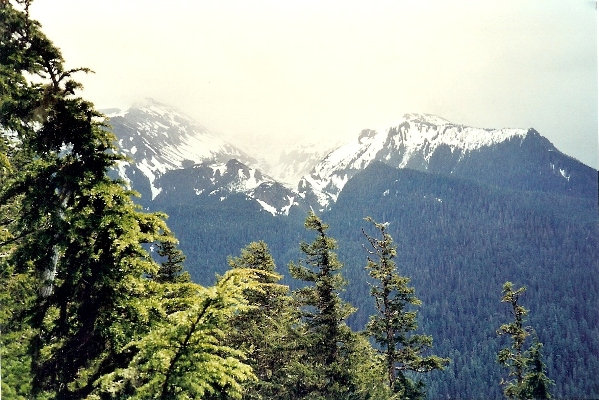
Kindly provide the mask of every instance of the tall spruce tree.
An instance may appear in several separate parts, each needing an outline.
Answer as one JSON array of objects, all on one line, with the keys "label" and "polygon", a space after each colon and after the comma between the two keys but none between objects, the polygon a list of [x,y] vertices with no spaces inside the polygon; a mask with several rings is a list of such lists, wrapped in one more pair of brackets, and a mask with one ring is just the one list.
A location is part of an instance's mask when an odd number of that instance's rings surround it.
[{"label": "tall spruce tree", "polygon": [[549,388],[555,383],[546,375],[546,366],[543,361],[542,352],[543,344],[539,342],[538,337],[535,336],[533,344],[530,347],[528,351],[526,364],[527,372],[524,377],[524,385],[526,388],[527,393],[526,394],[527,398],[538,399],[550,399],[551,396]]},{"label": "tall spruce tree", "polygon": [[542,346],[537,337],[527,351],[524,347],[527,339],[533,331],[532,327],[523,325],[529,310],[519,304],[520,296],[526,291],[526,287],[521,287],[514,291],[512,282],[506,282],[503,286],[501,301],[510,304],[513,321],[501,325],[497,331],[498,335],[509,335],[512,342],[511,347],[500,349],[497,359],[500,364],[508,369],[508,379],[502,379],[501,383],[504,388],[504,395],[510,399],[546,399],[551,398],[549,388],[553,383],[545,374],[546,368],[543,362],[541,352]]},{"label": "tall spruce tree", "polygon": [[[199,393],[210,393],[214,396],[235,397],[240,393],[240,382],[251,377],[251,368],[241,362],[243,354],[222,344],[219,325],[245,305],[240,290],[252,281],[233,273],[213,288],[203,288],[179,278],[181,254],[169,245],[175,242],[164,221],[164,215],[143,213],[132,201],[132,192],[121,182],[109,177],[108,172],[123,160],[114,146],[114,137],[93,105],[75,94],[80,85],[72,78],[75,73],[86,69],[66,70],[60,51],[41,32],[39,24],[29,18],[29,0],[11,1],[0,1],[0,180],[0,225],[0,301],[2,306],[0,321],[3,337],[11,340],[11,346],[2,346],[3,372],[11,377],[2,381],[3,392],[14,398],[93,399],[120,396],[127,398],[152,398],[197,397]],[[141,374],[143,365],[162,372],[159,390]],[[167,261],[161,267],[146,249],[148,244],[160,244]],[[119,386],[111,377],[133,370],[121,380],[125,386]],[[200,374],[189,364],[207,367]],[[170,359],[172,348],[180,349]]]},{"label": "tall spruce tree", "polygon": [[177,283],[190,282],[191,278],[189,273],[185,271],[183,263],[186,257],[181,250],[177,247],[179,241],[171,234],[167,234],[159,242],[157,252],[161,259],[159,270],[154,276],[149,277],[161,283],[171,282],[169,283]]},{"label": "tall spruce tree", "polygon": [[380,234],[379,239],[362,231],[370,246],[368,260],[366,268],[373,281],[371,285],[371,294],[374,299],[377,313],[371,317],[366,330],[378,345],[385,361],[388,386],[403,399],[421,398],[424,394],[422,382],[413,382],[407,374],[411,372],[422,373],[443,369],[450,359],[433,356],[423,356],[423,352],[432,346],[432,336],[412,333],[417,329],[417,312],[412,308],[420,305],[421,301],[416,297],[414,288],[409,286],[410,279],[399,274],[394,260],[397,254],[396,247],[391,236],[387,231],[387,224],[379,223],[367,217],[366,221],[371,222]]},{"label": "tall spruce tree", "polygon": [[18,171],[3,183],[0,199],[2,206],[18,203],[18,213],[10,225],[14,248],[5,265],[13,279],[18,275],[27,276],[33,288],[33,299],[21,316],[28,321],[34,335],[28,344],[32,373],[32,397],[48,395],[66,399],[81,397],[90,392],[96,377],[119,360],[118,353],[127,340],[145,327],[143,303],[131,300],[144,297],[143,275],[154,271],[158,267],[141,245],[157,241],[167,230],[161,215],[141,213],[131,200],[131,193],[120,183],[109,178],[107,172],[121,159],[113,145],[114,138],[90,103],[74,94],[80,86],[73,78],[74,73],[85,69],[66,70],[59,50],[44,36],[36,22],[28,18],[29,1],[14,2],[0,2],[0,52],[2,56],[2,88],[1,121],[3,130],[12,142],[12,159],[18,163]]},{"label": "tall spruce tree", "polygon": [[369,371],[380,371],[380,365],[370,352],[371,347],[366,343],[346,325],[346,319],[355,309],[341,298],[340,294],[346,283],[340,272],[343,266],[334,251],[337,246],[335,240],[327,235],[328,227],[311,211],[305,222],[305,227],[317,235],[311,243],[301,243],[300,247],[305,256],[301,263],[290,263],[289,268],[293,277],[310,285],[293,291],[297,304],[301,307],[304,324],[301,346],[305,349],[305,354],[302,358],[303,368],[302,380],[298,381],[295,390],[295,398],[326,399],[351,399],[384,398],[389,395],[385,390],[381,390],[380,376],[368,376]]},{"label": "tall spruce tree", "polygon": [[298,354],[294,349],[298,333],[296,327],[299,317],[297,310],[293,306],[288,287],[279,283],[282,278],[276,271],[276,265],[266,243],[262,241],[249,243],[242,251],[240,257],[230,257],[228,261],[231,270],[244,270],[256,274],[258,285],[243,292],[250,308],[245,312],[234,316],[230,321],[230,329],[226,340],[232,347],[246,350],[249,364],[258,379],[245,381],[243,399],[290,398],[290,383],[288,376],[294,374],[291,370],[297,361]]}]

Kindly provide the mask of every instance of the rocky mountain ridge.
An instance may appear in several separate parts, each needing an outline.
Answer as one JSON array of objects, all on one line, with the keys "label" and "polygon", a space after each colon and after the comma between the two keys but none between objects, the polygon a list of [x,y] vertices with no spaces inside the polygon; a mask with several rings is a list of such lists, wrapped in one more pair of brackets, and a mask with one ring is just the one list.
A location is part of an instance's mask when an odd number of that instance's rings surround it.
[{"label": "rocky mountain ridge", "polygon": [[[562,186],[576,186],[573,180],[578,180],[581,175],[590,176],[591,169],[558,151],[550,142],[533,129],[484,129],[455,124],[439,117],[427,114],[406,114],[396,125],[386,130],[364,130],[352,141],[328,154],[314,169],[299,182],[298,189],[301,196],[321,210],[329,208],[335,201],[349,179],[375,161],[397,168],[406,168],[445,175],[461,177],[501,186],[515,184],[520,180],[530,180],[532,171],[541,178],[561,181]],[[542,190],[534,179],[530,183],[530,190]],[[512,170],[514,161],[520,163],[521,173]],[[577,188],[572,193],[579,193]]]},{"label": "rocky mountain ridge", "polygon": [[298,205],[299,196],[253,166],[259,163],[242,150],[213,133],[179,111],[152,100],[145,101],[124,111],[110,109],[107,116],[117,138],[120,150],[134,162],[130,164],[124,163],[119,164],[119,176],[131,184],[133,188],[142,194],[142,201],[146,204],[151,201],[168,201],[169,196],[184,197],[193,200],[183,193],[191,192],[198,196],[215,196],[221,200],[233,193],[244,194],[249,200],[258,202],[263,209],[274,215],[284,215],[288,213],[291,206]]},{"label": "rocky mountain ridge", "polygon": [[[405,168],[468,179],[487,184],[527,190],[555,191],[576,196],[592,195],[591,181],[596,180],[596,171],[560,152],[534,129],[485,129],[460,125],[430,114],[406,114],[392,127],[378,130],[364,129],[354,139],[323,156],[322,149],[304,144],[289,148],[268,166],[273,169],[266,173],[256,166],[264,164],[174,109],[151,100],[122,112],[113,112],[108,115],[122,151],[134,161],[132,165],[120,164],[119,175],[126,180],[149,201],[182,201],[177,197],[193,201],[195,196],[216,196],[221,200],[232,194],[242,194],[250,201],[257,202],[262,209],[274,215],[287,215],[292,208],[326,210],[334,204],[345,185],[354,175],[376,161],[397,168]],[[303,174],[296,188],[291,180]]]}]

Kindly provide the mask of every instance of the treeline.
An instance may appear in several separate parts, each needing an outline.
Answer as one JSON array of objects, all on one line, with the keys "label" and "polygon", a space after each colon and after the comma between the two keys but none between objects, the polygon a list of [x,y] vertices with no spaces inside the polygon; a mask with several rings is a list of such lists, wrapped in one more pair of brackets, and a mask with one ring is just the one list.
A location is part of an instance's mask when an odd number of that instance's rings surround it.
[{"label": "treeline", "polygon": [[[389,231],[396,240],[399,252],[397,262],[405,275],[410,276],[425,306],[421,310],[420,327],[435,338],[434,352],[451,358],[452,362],[445,372],[429,374],[425,379],[430,397],[472,398],[487,397],[497,398],[502,395],[498,383],[502,378],[502,370],[498,364],[490,362],[503,344],[497,341],[496,329],[506,318],[506,309],[497,302],[496,291],[505,281],[516,280],[527,285],[526,304],[531,309],[530,320],[544,346],[548,374],[555,379],[554,393],[557,398],[594,398],[599,394],[595,377],[599,371],[599,329],[599,312],[594,301],[599,295],[599,235],[596,200],[507,190],[410,170],[397,170],[380,164],[368,169],[347,184],[333,209],[323,216],[331,224],[331,233],[339,238],[339,256],[347,262],[348,292],[352,299],[366,298],[369,290],[360,264],[352,261],[362,259],[361,215],[370,215],[379,221],[390,221]],[[366,301],[349,322],[354,327],[363,326],[372,310]]]},{"label": "treeline", "polygon": [[[0,314],[2,369],[2,393],[7,399],[252,398],[362,399],[421,398],[425,391],[423,373],[451,371],[450,352],[438,352],[442,357],[429,354],[433,337],[417,332],[420,301],[402,267],[395,264],[398,252],[386,225],[373,221],[372,231],[357,232],[361,238],[359,264],[367,268],[371,287],[369,321],[364,331],[349,328],[348,320],[356,309],[340,295],[347,286],[343,265],[337,257],[337,244],[320,218],[311,213],[304,223],[312,240],[300,243],[301,259],[289,265],[290,274],[299,282],[294,290],[283,284],[267,246],[260,240],[247,245],[212,286],[193,283],[183,268],[184,257],[163,213],[145,213],[132,201],[133,194],[124,183],[110,177],[109,172],[124,161],[114,146],[114,137],[92,105],[75,94],[80,85],[72,77],[87,70],[66,68],[59,50],[43,35],[38,24],[29,18],[29,1],[0,1],[0,127]],[[513,351],[499,352],[499,361],[507,367],[504,386],[506,396],[530,398],[550,386],[537,341],[529,348],[521,340]],[[521,337],[522,319],[499,329],[506,334]],[[503,298],[509,299],[522,293],[506,285]],[[494,362],[497,354],[476,360],[482,363]],[[445,323],[442,314],[434,324]]]},{"label": "treeline", "polygon": [[[1,269],[2,393],[9,398],[59,399],[290,398],[326,399],[420,397],[421,385],[407,374],[443,368],[448,360],[419,354],[431,345],[430,337],[409,334],[416,328],[414,311],[404,309],[390,317],[385,306],[368,331],[386,350],[381,354],[375,351],[364,334],[353,332],[345,322],[354,309],[338,295],[345,285],[336,256],[336,242],[326,234],[328,227],[312,214],[306,220],[306,228],[315,232],[314,242],[300,244],[305,257],[289,267],[293,275],[307,284],[291,294],[281,283],[265,243],[251,243],[238,258],[230,258],[230,268],[212,287],[195,284],[183,270],[184,257],[162,214],[142,212],[124,183],[110,177],[109,172],[125,161],[114,146],[114,137],[92,104],[77,96],[74,75],[87,69],[66,69],[60,52],[42,33],[37,23],[29,18],[29,1],[0,2],[1,105],[0,122],[3,132],[0,144]],[[412,295],[399,303],[418,303]],[[399,284],[411,293],[404,278]],[[369,268],[377,270],[375,259]]]}]

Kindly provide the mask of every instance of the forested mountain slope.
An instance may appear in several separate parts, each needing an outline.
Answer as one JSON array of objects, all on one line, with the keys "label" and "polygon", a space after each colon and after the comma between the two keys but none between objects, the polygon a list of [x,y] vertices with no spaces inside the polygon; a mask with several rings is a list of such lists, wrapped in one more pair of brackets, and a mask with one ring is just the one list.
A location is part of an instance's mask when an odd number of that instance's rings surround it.
[{"label": "forested mountain slope", "polygon": [[389,231],[398,244],[398,263],[400,271],[411,278],[423,302],[421,328],[435,338],[434,352],[453,359],[448,373],[436,374],[429,383],[431,397],[476,398],[501,395],[498,386],[500,371],[494,359],[499,345],[495,330],[507,316],[499,301],[499,288],[504,281],[511,280],[529,288],[523,300],[531,310],[531,324],[544,344],[549,373],[556,381],[556,397],[587,397],[598,390],[593,376],[599,369],[596,356],[599,352],[599,312],[596,306],[599,289],[599,229],[596,200],[533,192],[515,191],[480,185],[467,181],[403,169],[394,169],[377,162],[349,181],[330,212],[324,214],[340,244],[340,258],[346,262],[349,285],[347,295],[356,304],[363,304],[354,319],[355,326],[363,326],[371,312],[364,269],[366,253],[362,247],[364,239],[360,231],[363,216],[370,215],[376,220],[389,221]]},{"label": "forested mountain slope", "polygon": [[[251,157],[175,111],[153,102],[111,117],[116,136],[91,103],[76,94],[81,87],[74,77],[87,68],[67,70],[61,53],[30,18],[28,1],[0,1],[0,189],[0,310],[2,394],[14,399],[185,398],[369,399],[420,398],[424,387],[431,398],[500,398],[501,394],[498,354],[510,354],[509,338],[498,336],[498,328],[513,338],[528,328],[504,324],[526,314],[525,308],[504,308],[508,294],[530,310],[531,339],[544,343],[543,357],[524,351],[519,394],[533,393],[539,386],[524,380],[536,371],[556,381],[549,391],[557,398],[599,398],[599,353],[597,172],[560,152],[534,130],[469,128],[429,115],[407,115],[397,127],[379,131],[364,130],[355,141],[328,154],[294,192],[254,166]],[[367,229],[379,230],[384,240],[374,240]],[[426,386],[421,385],[419,373],[426,373]],[[295,162],[290,175],[304,168]],[[135,163],[127,166],[124,153]]]},{"label": "forested mountain slope", "polygon": [[[598,391],[593,382],[599,367],[595,355],[599,353],[599,316],[596,305],[598,290],[599,232],[596,201],[590,199],[485,186],[469,181],[374,163],[349,181],[330,211],[322,215],[340,245],[339,258],[346,266],[344,273],[350,284],[343,296],[359,309],[349,322],[356,329],[362,329],[374,310],[367,283],[365,241],[360,229],[365,227],[364,216],[371,216],[376,220],[389,222],[389,230],[398,245],[398,263],[401,273],[410,277],[423,303],[421,310],[421,328],[435,338],[434,353],[453,358],[448,372],[433,374],[428,381],[429,394],[434,398],[449,396],[456,398],[500,397],[500,368],[495,362],[495,355],[501,343],[495,331],[508,314],[499,302],[501,285],[508,279],[529,288],[524,302],[531,310],[531,324],[544,344],[549,373],[557,383],[555,393],[561,397],[581,396]],[[190,258],[187,264],[195,280],[211,283],[215,273],[222,273],[226,268],[225,256],[253,240],[266,240],[282,271],[288,262],[298,258],[298,243],[304,239],[301,212],[284,218],[275,217],[237,196],[221,202],[198,202],[184,206],[166,205],[164,209],[170,216],[169,223],[181,239],[182,248]]]},{"label": "forested mountain slope", "polygon": [[387,129],[373,130],[365,129],[353,140],[335,150],[314,167],[310,174],[303,177],[298,186],[299,193],[316,208],[327,209],[334,203],[348,180],[373,162],[378,161],[397,168],[407,168],[450,176],[466,178],[487,184],[516,189],[540,191],[586,197],[595,197],[597,176],[594,170],[560,152],[545,138],[533,129],[485,129],[459,125],[436,116],[425,114],[406,114],[397,125]]},{"label": "forested mountain slope", "polygon": [[[409,115],[406,121],[384,134],[364,130],[355,145],[349,144],[328,155],[314,170],[322,181],[298,187],[303,198],[281,185],[271,182],[268,193],[279,193],[279,212],[273,213],[242,191],[231,191],[232,175],[223,169],[218,181],[214,179],[215,166],[206,162],[165,172],[156,179],[162,190],[148,206],[152,209],[165,211],[188,259],[186,265],[195,280],[207,285],[226,270],[226,257],[252,241],[266,240],[280,268],[299,257],[299,242],[305,239],[302,224],[309,206],[328,208],[322,215],[340,245],[340,260],[346,264],[347,291],[343,294],[359,311],[349,320],[354,329],[362,329],[374,309],[368,291],[363,233],[365,216],[390,223],[389,230],[398,244],[400,272],[411,278],[422,301],[421,328],[435,338],[434,353],[453,358],[448,372],[431,374],[427,388],[432,397],[472,398],[500,396],[500,369],[494,359],[501,342],[494,332],[507,316],[499,301],[501,284],[508,280],[528,287],[526,303],[531,310],[531,322],[544,345],[550,375],[556,382],[557,397],[586,396],[599,390],[593,383],[599,368],[595,355],[599,354],[597,306],[599,243],[597,204],[597,171],[561,153],[535,130],[484,130],[460,126],[432,116]],[[250,177],[249,166],[229,160],[230,171],[246,171]],[[288,276],[286,282],[296,285]],[[211,183],[204,187],[197,182]]]}]

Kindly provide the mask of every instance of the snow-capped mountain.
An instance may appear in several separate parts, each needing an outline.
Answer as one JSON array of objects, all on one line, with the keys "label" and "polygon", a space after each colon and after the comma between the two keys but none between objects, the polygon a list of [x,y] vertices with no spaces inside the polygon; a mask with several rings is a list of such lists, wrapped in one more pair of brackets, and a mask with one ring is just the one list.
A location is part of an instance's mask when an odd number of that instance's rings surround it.
[{"label": "snow-capped mountain", "polygon": [[[302,197],[258,170],[241,151],[168,108],[153,104],[113,115],[112,122],[121,147],[139,166],[121,166],[121,173],[150,203],[143,204],[153,211],[164,211],[169,215],[168,224],[180,242],[180,247],[187,257],[186,266],[197,283],[213,285],[215,275],[227,270],[225,255],[236,254],[251,241],[264,240],[280,264],[298,258],[298,244],[306,238],[302,225],[309,205],[321,213],[339,244],[339,260],[352,260],[344,267],[349,278],[348,300],[360,308],[354,327],[364,327],[372,305],[365,300],[369,282],[363,267],[366,255],[357,238],[364,227],[363,217],[370,215],[376,220],[389,223],[389,232],[401,244],[403,268],[417,282],[440,282],[431,293],[429,303],[440,307],[426,307],[425,321],[450,321],[454,327],[485,319],[490,311],[496,314],[497,301],[492,297],[485,305],[472,308],[472,318],[464,322],[462,312],[480,292],[498,290],[509,276],[535,287],[539,320],[564,317],[546,328],[548,337],[558,337],[566,326],[570,338],[579,334],[568,322],[566,316],[576,312],[593,327],[597,314],[587,300],[594,287],[599,233],[597,222],[597,171],[559,152],[550,142],[533,129],[481,129],[455,124],[433,115],[406,115],[390,128],[361,131],[355,139],[324,156],[299,185]],[[277,157],[274,151],[267,174],[287,180],[311,162],[312,148]],[[556,377],[568,373],[561,367],[566,356],[584,360],[592,351],[589,343],[551,347]],[[454,359],[458,377],[473,372],[489,381],[495,373],[480,362],[475,366],[470,361],[475,358],[469,347],[462,346]],[[440,344],[438,354],[448,354],[465,341],[445,324],[429,324],[432,336],[450,338]],[[452,386],[445,396],[467,393],[470,388],[459,379],[442,383]],[[553,298],[555,307],[542,307],[566,277],[570,285]],[[468,343],[484,340],[485,330],[469,329]],[[596,373],[592,370],[580,380],[591,382]]]},{"label": "snow-capped mountain", "polygon": [[[273,179],[248,165],[255,165],[256,161],[238,148],[219,137],[178,111],[153,100],[147,100],[124,111],[107,110],[106,114],[117,138],[119,147],[124,154],[133,160],[132,164],[123,163],[119,165],[119,176],[131,184],[133,188],[141,193],[145,203],[150,200],[156,200],[159,195],[163,202],[167,195],[178,196],[192,189],[198,198],[202,195],[216,196],[222,199],[233,193],[240,193],[259,203],[262,208],[275,215],[288,213],[291,206],[297,205],[298,195],[279,184]],[[181,176],[187,177],[185,182],[181,181]]]},{"label": "snow-capped mountain", "polygon": [[299,205],[298,201],[304,203],[297,194],[254,168],[249,167],[235,159],[231,159],[226,162],[216,162],[208,160],[194,165],[190,167],[168,171],[157,180],[157,184],[162,190],[155,199],[155,203],[188,204],[212,198],[213,200],[223,201],[233,194],[241,194],[250,200],[256,201],[260,207],[273,215],[287,215],[292,207]]},{"label": "snow-capped mountain", "polygon": [[[378,161],[397,168],[406,168],[471,179],[494,185],[530,190],[545,190],[545,185],[552,190],[557,186],[573,193],[584,192],[591,189],[584,186],[595,171],[562,154],[546,139],[533,129],[482,129],[455,124],[437,116],[426,114],[406,114],[396,125],[386,130],[363,130],[356,139],[331,152],[307,175],[299,182],[298,191],[314,208],[325,209],[335,202],[347,181],[374,161]],[[552,181],[550,185],[545,184],[547,179]]]},{"label": "snow-capped mountain", "polygon": [[[456,124],[430,114],[407,114],[393,127],[377,130],[365,129],[353,140],[322,157],[320,147],[301,145],[287,150],[278,157],[273,156],[267,163],[268,175],[255,167],[260,163],[238,148],[174,109],[151,100],[122,112],[109,112],[108,116],[123,153],[135,162],[131,165],[122,163],[118,173],[142,194],[143,203],[154,200],[178,202],[177,196],[193,201],[209,196],[220,199],[235,194],[241,194],[273,215],[285,215],[295,206],[326,210],[334,203],[348,181],[375,160],[396,168],[406,168],[473,180],[486,184],[521,190],[543,191],[578,196],[595,196],[596,171],[561,153],[546,139],[533,129],[483,129]],[[298,176],[314,165],[311,171],[302,177],[295,191],[291,189]]]},{"label": "snow-capped mountain", "polygon": [[[148,98],[142,103],[133,106],[124,112],[111,110],[107,115],[118,139],[118,145],[124,154],[131,158],[136,166],[150,181],[152,199],[161,191],[155,184],[156,179],[167,171],[182,168],[209,159],[219,162],[225,162],[232,158],[246,161],[251,159],[239,149],[219,137],[178,111]],[[120,174],[127,180],[133,178],[123,169]]]}]

